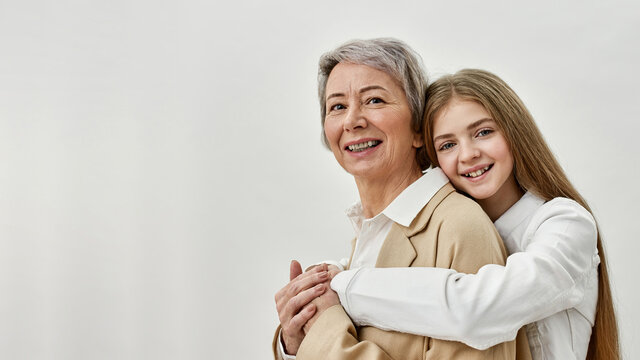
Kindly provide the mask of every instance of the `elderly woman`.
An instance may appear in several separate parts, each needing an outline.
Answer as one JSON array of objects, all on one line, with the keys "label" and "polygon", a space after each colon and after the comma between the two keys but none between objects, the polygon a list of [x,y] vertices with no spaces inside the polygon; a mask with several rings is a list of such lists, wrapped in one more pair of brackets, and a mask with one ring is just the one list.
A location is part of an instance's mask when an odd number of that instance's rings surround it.
[{"label": "elderly woman", "polygon": [[[422,139],[424,96],[426,81],[419,57],[404,43],[391,39],[375,39],[366,41],[352,41],[322,56],[319,65],[319,91],[325,140],[340,165],[354,177],[361,200],[346,211],[357,232],[348,268],[385,267],[442,267],[473,274],[486,263],[504,264],[505,249],[491,221],[475,202],[455,192],[444,173],[438,168],[430,169]],[[274,341],[275,358],[326,359],[515,359],[516,341],[503,343],[483,351],[472,348],[460,343],[366,327],[355,328],[326,281],[331,277],[325,264],[303,274],[294,262],[290,282],[275,295],[281,326]],[[520,350],[528,348],[525,340],[518,350],[520,358],[527,358]],[[400,296],[412,296],[410,289]]]}]

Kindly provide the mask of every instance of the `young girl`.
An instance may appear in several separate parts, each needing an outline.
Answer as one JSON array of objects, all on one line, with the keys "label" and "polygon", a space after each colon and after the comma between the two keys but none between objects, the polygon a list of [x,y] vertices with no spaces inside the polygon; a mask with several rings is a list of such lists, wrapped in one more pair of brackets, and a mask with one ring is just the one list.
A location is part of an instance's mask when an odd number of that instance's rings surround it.
[{"label": "young girl", "polygon": [[534,359],[619,359],[618,333],[609,285],[606,262],[597,226],[585,201],[571,184],[545,142],[527,109],[510,87],[496,76],[486,71],[469,69],[441,78],[428,87],[427,95],[425,139],[430,160],[442,169],[458,190],[475,199],[494,222],[511,254],[505,266],[486,265],[476,274],[461,274],[449,269],[431,268],[400,268],[388,269],[366,268],[343,271],[334,278],[331,284],[354,323],[456,341],[481,349],[515,338],[518,329],[527,324],[527,335]]}]

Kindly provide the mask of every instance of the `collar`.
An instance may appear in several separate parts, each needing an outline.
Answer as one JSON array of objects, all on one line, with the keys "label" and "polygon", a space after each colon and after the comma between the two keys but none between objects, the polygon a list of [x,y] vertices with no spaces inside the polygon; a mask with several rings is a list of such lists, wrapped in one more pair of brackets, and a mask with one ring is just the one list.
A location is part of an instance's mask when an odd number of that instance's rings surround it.
[{"label": "collar", "polygon": [[517,228],[519,224],[526,220],[531,213],[545,202],[544,200],[531,192],[527,191],[519,200],[495,221],[494,224],[499,233],[505,238],[509,236],[513,230]]},{"label": "collar", "polygon": [[[398,195],[382,212],[370,220],[377,221],[380,217],[384,217],[405,227],[409,227],[418,214],[438,191],[450,181],[440,168],[430,168],[421,177],[411,184]],[[358,234],[365,219],[363,214],[362,203],[359,201],[344,211],[348,217]]]}]

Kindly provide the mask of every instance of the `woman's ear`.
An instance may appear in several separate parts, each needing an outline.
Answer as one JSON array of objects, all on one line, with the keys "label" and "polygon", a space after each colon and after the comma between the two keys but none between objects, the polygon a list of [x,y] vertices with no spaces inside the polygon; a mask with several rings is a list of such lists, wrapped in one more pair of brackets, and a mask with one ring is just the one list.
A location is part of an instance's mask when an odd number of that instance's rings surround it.
[{"label": "woman's ear", "polygon": [[418,149],[424,146],[424,141],[421,135],[416,133],[413,135],[413,139],[412,146],[417,149]]}]

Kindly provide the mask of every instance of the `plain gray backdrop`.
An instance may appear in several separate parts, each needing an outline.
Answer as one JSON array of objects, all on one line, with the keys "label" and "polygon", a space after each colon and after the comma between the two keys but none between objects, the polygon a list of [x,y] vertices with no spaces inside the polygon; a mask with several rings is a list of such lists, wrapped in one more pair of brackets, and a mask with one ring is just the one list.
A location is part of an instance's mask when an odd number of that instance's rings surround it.
[{"label": "plain gray backdrop", "polygon": [[347,256],[352,230],[342,210],[358,198],[353,182],[321,144],[319,108],[316,95],[317,60],[321,54],[350,39],[389,36],[404,40],[421,54],[431,78],[466,67],[486,68],[504,78],[524,100],[572,181],[592,205],[605,242],[626,359],[639,358],[640,293],[638,289],[639,227],[638,107],[640,4],[630,1],[540,1],[516,4],[510,1],[322,1],[241,1],[237,2],[156,0],[78,1],[0,0],[0,358],[10,359],[270,359],[270,340],[278,322],[273,295],[288,279],[289,262],[293,257],[304,263]]}]

